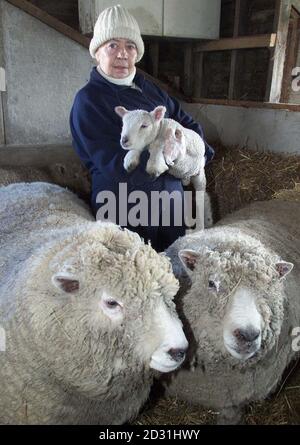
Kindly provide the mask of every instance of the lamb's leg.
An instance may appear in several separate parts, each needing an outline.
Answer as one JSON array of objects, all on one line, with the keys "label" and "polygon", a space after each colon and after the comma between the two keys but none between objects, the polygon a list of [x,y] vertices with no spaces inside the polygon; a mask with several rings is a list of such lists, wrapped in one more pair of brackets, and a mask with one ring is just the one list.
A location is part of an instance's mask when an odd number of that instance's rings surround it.
[{"label": "lamb's leg", "polygon": [[140,158],[141,152],[136,150],[130,150],[126,155],[124,158],[123,164],[126,171],[130,172],[134,170],[138,165],[140,161]]},{"label": "lamb's leg", "polygon": [[200,218],[199,223],[197,230],[202,230],[202,229],[211,227],[213,224],[213,220],[211,202],[209,194],[205,191],[206,185],[206,178],[204,169],[201,169],[199,175],[194,176],[190,179],[196,191],[196,212],[197,218]]},{"label": "lamb's leg", "polygon": [[184,144],[183,146],[182,139],[182,135],[180,131],[181,136],[177,140],[176,135],[176,131],[174,136],[171,129],[169,129],[166,134],[166,138],[163,150],[164,158],[167,165],[172,166],[174,165],[174,161],[181,157],[184,157],[186,153],[186,148]]},{"label": "lamb's leg", "polygon": [[149,152],[150,154],[146,167],[146,171],[149,175],[157,177],[161,175],[163,173],[168,170],[168,167],[165,161],[160,143],[156,143],[158,144],[151,144],[149,148]]},{"label": "lamb's leg", "polygon": [[206,189],[206,179],[205,172],[204,168],[200,170],[199,174],[192,177],[191,176],[191,181],[193,185],[195,190],[201,191],[205,191]]},{"label": "lamb's leg", "polygon": [[196,192],[196,226],[195,231],[204,230],[205,224],[204,225],[205,205],[205,188],[206,184],[205,175],[205,173],[203,177],[202,171],[197,175],[191,177],[191,182]]}]

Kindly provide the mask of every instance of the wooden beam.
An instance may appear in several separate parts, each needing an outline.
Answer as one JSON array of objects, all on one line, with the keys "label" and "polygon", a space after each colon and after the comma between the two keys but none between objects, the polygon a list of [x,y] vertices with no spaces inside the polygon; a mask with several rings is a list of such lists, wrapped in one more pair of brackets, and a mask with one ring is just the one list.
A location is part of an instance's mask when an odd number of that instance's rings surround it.
[{"label": "wooden beam", "polygon": [[270,34],[265,34],[250,36],[245,36],[233,38],[227,38],[211,41],[204,43],[198,44],[195,48],[194,52],[207,51],[218,51],[239,49],[258,48],[263,48],[274,47],[276,42],[276,33]]},{"label": "wooden beam", "polygon": [[215,105],[229,106],[238,107],[248,108],[277,109],[296,112],[300,112],[300,105],[296,104],[277,103],[246,101],[229,100],[223,99],[216,99],[198,98],[192,97],[189,102],[194,103],[200,104]]},{"label": "wooden beam", "polygon": [[292,5],[300,14],[300,0],[292,0]]},{"label": "wooden beam", "polygon": [[272,75],[270,85],[270,92],[269,96],[268,101],[276,103],[280,102],[285,60],[289,25],[292,4],[291,0],[281,0],[277,2],[276,16],[275,19],[277,22],[277,37],[274,52],[271,56],[272,61],[271,66]]}]

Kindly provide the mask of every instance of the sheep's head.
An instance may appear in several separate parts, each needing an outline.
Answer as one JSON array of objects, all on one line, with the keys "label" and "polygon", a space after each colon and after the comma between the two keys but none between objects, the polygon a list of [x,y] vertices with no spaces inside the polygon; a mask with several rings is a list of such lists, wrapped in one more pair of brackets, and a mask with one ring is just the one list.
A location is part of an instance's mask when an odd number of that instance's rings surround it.
[{"label": "sheep's head", "polygon": [[[172,272],[171,264],[165,255],[160,255],[149,245],[145,245],[137,234],[107,223],[94,222],[79,230],[75,229],[72,233],[55,243],[45,255],[45,245],[37,257],[30,277],[31,285],[25,306],[32,314],[31,322],[35,325],[33,331],[38,333],[36,341],[40,348],[40,352],[59,377],[81,388],[86,385],[97,392],[96,385],[111,378],[118,378],[119,373],[135,372],[137,377],[141,372],[150,372],[150,368],[163,372],[173,371],[183,362],[188,344],[182,330],[182,325],[177,315],[173,299],[178,289],[178,283]],[[48,341],[56,346],[57,352],[54,357],[46,351]],[[43,274],[43,282],[38,283],[37,276]]]},{"label": "sheep's head", "polygon": [[160,124],[165,114],[166,110],[165,106],[158,106],[153,111],[149,112],[142,110],[137,110],[129,111],[122,106],[115,107],[115,112],[122,118],[123,122],[120,144],[124,150],[134,150],[141,151],[152,142],[154,141],[158,133]]},{"label": "sheep's head", "polygon": [[[202,247],[199,251],[189,250],[183,250],[179,252],[179,256],[191,279],[192,285],[184,304],[187,318],[191,321],[192,328],[196,329],[195,337],[199,343],[198,347],[200,357],[202,346],[213,355],[225,356],[229,353],[234,358],[244,361],[254,356],[259,357],[269,351],[275,344],[278,339],[283,319],[284,291],[282,283],[284,279],[293,268],[293,264],[281,260],[275,255],[270,254],[262,245],[258,245],[253,249],[243,243],[232,248],[226,244],[220,244],[213,249]],[[193,313],[199,315],[198,320],[193,317]]]}]

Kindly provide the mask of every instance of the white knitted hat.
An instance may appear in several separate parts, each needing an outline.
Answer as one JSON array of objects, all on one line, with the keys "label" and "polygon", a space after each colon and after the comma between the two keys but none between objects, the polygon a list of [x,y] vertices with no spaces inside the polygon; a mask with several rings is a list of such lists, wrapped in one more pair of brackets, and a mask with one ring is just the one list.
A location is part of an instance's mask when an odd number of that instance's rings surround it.
[{"label": "white knitted hat", "polygon": [[89,50],[92,57],[95,58],[95,53],[100,46],[107,41],[114,38],[123,38],[131,40],[136,44],[137,50],[137,62],[140,61],[144,53],[144,45],[138,23],[134,17],[130,14],[128,10],[120,5],[107,8],[101,12],[95,24],[93,37],[90,43]]}]

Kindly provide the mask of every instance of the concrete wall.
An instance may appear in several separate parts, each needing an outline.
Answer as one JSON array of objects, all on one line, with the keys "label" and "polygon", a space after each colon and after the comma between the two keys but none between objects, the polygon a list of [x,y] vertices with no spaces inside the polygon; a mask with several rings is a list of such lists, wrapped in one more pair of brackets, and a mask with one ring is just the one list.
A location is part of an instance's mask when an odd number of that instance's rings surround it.
[{"label": "concrete wall", "polygon": [[216,105],[185,104],[184,108],[198,121],[202,124],[205,131],[206,138],[211,141],[216,140],[228,146],[233,145],[255,149],[271,151],[280,153],[296,153],[300,155],[300,112],[272,109],[246,108]]},{"label": "concrete wall", "polygon": [[46,25],[3,0],[0,0],[2,9],[2,25],[4,53],[4,65],[6,70],[7,86],[7,91],[4,102],[4,116],[6,143],[14,145],[35,144],[62,144],[70,142],[70,136],[68,118],[75,94],[89,80],[89,73],[92,67],[92,60],[86,49]]},{"label": "concrete wall", "polygon": [[[0,90],[0,145],[4,144],[5,142],[4,120],[4,115],[3,106],[5,91],[4,93],[5,88],[5,85],[3,85],[3,80],[1,77],[0,82],[1,85]],[[2,17],[2,5],[0,1],[0,66],[1,70],[0,75],[3,76],[4,64],[4,56],[3,37],[2,39],[3,34]]]}]

